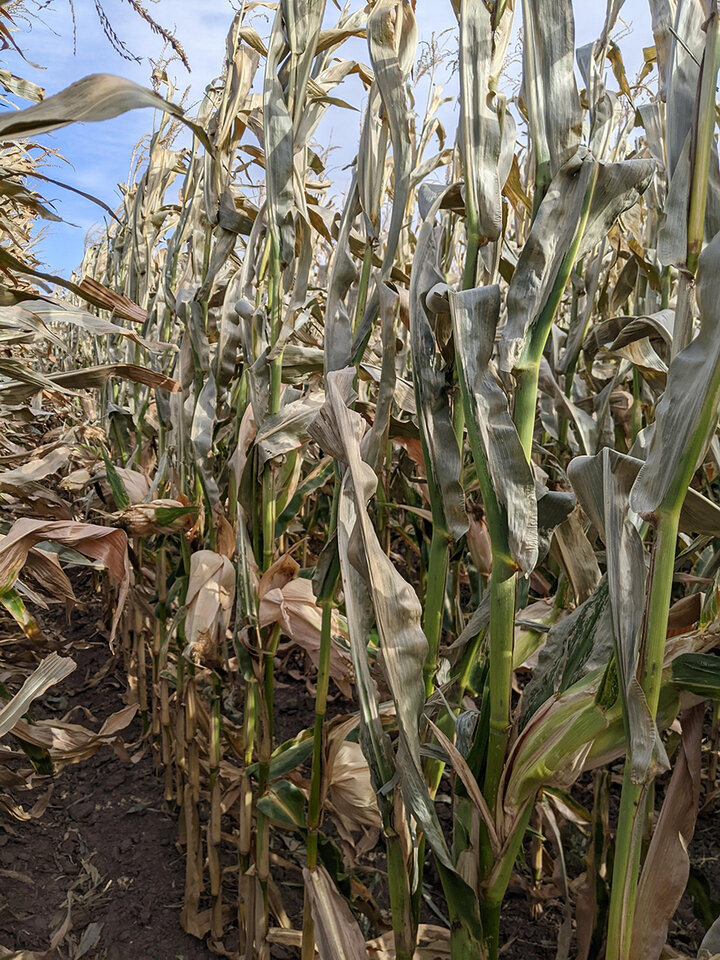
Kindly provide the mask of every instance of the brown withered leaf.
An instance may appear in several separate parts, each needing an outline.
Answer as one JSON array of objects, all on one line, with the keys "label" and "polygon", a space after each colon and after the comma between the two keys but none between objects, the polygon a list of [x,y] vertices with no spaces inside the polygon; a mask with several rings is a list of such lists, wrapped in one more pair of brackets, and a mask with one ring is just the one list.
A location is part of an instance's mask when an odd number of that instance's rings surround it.
[{"label": "brown withered leaf", "polygon": [[100,561],[104,564],[113,578],[122,583],[127,579],[129,572],[127,553],[127,538],[125,532],[115,528],[70,521],[45,521],[22,517],[14,523],[9,532],[0,542],[0,583],[4,590],[12,586],[26,561],[31,548],[37,543],[48,541],[71,547],[84,555]]},{"label": "brown withered leaf", "polygon": [[318,946],[320,956],[325,960],[366,960],[367,956],[364,938],[345,900],[340,894],[323,866],[319,866],[313,870],[303,869],[303,873],[306,895],[310,904],[315,927],[315,939]]},{"label": "brown withered leaf", "polygon": [[701,750],[704,704],[699,704],[682,714],[682,736],[681,745],[659,817],[652,837],[639,882],[631,947],[631,956],[651,960],[659,958],[665,943],[668,927],[686,887],[690,866],[688,847],[694,833],[699,801],[701,774]]},{"label": "brown withered leaf", "polygon": [[194,662],[208,666],[219,666],[223,659],[223,647],[235,599],[235,569],[227,557],[210,550],[200,550],[191,555],[189,580],[186,601],[187,610],[185,628],[187,644],[184,655]]},{"label": "brown withered leaf", "polygon": [[[259,602],[259,622],[262,627],[278,622],[284,635],[303,649],[317,669],[319,658],[321,636],[322,612],[316,601],[311,581],[296,577],[300,567],[290,555],[285,555],[273,564],[261,577],[258,590]],[[330,674],[343,695],[350,697],[353,674],[350,658],[333,639],[330,654]],[[333,637],[346,635],[346,629],[340,617],[334,613],[332,632]]]}]

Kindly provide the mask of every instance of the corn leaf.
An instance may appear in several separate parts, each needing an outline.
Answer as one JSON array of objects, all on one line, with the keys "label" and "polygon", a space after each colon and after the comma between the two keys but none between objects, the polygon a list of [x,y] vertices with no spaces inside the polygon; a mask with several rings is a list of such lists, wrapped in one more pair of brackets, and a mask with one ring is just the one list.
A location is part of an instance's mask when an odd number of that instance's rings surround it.
[{"label": "corn leaf", "polygon": [[685,891],[690,870],[688,848],[693,836],[698,810],[701,782],[701,751],[704,705],[700,704],[681,714],[682,735],[680,748],[647,853],[638,885],[632,934],[631,955],[652,960],[659,958],[665,945],[669,925]]},{"label": "corn leaf", "polygon": [[637,676],[642,639],[646,576],[644,552],[641,538],[629,510],[628,499],[634,480],[632,465],[606,447],[603,452],[605,535],[607,562],[616,657],[628,731],[633,782],[641,783],[654,761],[660,769],[668,769],[667,758]]},{"label": "corn leaf", "polygon": [[140,108],[151,107],[179,118],[187,125],[211,153],[213,148],[202,126],[186,118],[180,107],[165,100],[152,91],[126,79],[107,74],[94,74],[79,80],[60,92],[31,107],[21,110],[0,114],[0,140],[4,141],[46,133],[76,122],[95,122],[114,118],[128,111]]},{"label": "corn leaf", "polygon": [[[498,37],[493,25],[493,14],[486,4],[464,0],[460,7],[460,74],[462,147],[465,176],[465,196],[469,222],[476,221],[481,235],[491,240],[498,240],[502,224],[501,192],[502,188],[500,162],[502,136],[498,111],[499,107],[498,98],[492,94],[493,88],[496,44],[503,48],[504,29]],[[506,9],[512,21],[512,4]]]},{"label": "corn leaf", "polygon": [[697,295],[701,318],[701,328],[697,337],[675,357],[668,370],[667,387],[656,409],[656,417],[645,464],[641,468],[631,494],[631,507],[646,519],[651,520],[660,512],[679,508],[685,498],[692,476],[702,460],[717,424],[720,401],[720,339],[718,335],[720,292],[720,234],[706,248],[700,256],[697,280]]},{"label": "corn leaf", "polygon": [[0,710],[0,737],[2,737],[14,727],[27,711],[32,701],[43,695],[49,687],[59,682],[75,670],[77,664],[70,658],[60,656],[54,652],[44,659],[40,664],[24,682],[21,688]]},{"label": "corn leaf", "polygon": [[394,187],[391,219],[387,229],[385,249],[382,262],[383,279],[389,278],[402,228],[405,220],[413,162],[410,136],[408,107],[405,92],[405,82],[414,59],[417,37],[417,30],[413,8],[402,0],[378,0],[368,19],[367,34],[371,61],[389,127],[393,151]]},{"label": "corn leaf", "polygon": [[510,415],[507,396],[493,375],[490,364],[499,316],[500,295],[498,286],[488,286],[465,291],[452,291],[450,296],[458,369],[464,396],[473,415],[468,421],[468,430],[474,434],[486,460],[497,498],[507,513],[508,536],[511,555],[523,572],[528,573],[534,568],[538,555],[538,518],[534,479]]},{"label": "corn leaf", "polygon": [[460,455],[452,424],[450,410],[448,372],[444,366],[437,334],[433,330],[431,319],[437,322],[427,303],[429,292],[445,279],[437,265],[437,249],[434,236],[435,218],[443,198],[442,192],[435,199],[421,227],[413,260],[410,289],[410,334],[417,410],[423,444],[427,452],[426,463],[431,473],[431,479],[441,498],[443,516],[434,521],[444,520],[449,533],[457,540],[467,529],[463,492],[460,482]]},{"label": "corn leaf", "polygon": [[367,956],[363,935],[346,902],[339,893],[327,871],[322,865],[312,870],[303,869],[303,876],[306,892],[308,896],[315,928],[315,936],[321,956],[330,960],[366,960]]},{"label": "corn leaf", "polygon": [[537,168],[547,166],[550,180],[574,156],[579,146],[582,130],[582,116],[574,69],[574,18],[571,0],[523,0],[524,43],[523,48],[523,90],[529,118],[530,132]]}]

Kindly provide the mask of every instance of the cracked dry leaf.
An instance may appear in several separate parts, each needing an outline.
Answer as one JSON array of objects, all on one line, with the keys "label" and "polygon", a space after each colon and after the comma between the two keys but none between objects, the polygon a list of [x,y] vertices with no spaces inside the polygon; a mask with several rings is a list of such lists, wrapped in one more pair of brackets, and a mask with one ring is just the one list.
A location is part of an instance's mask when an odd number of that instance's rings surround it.
[{"label": "cracked dry leaf", "polygon": [[11,730],[15,735],[27,742],[48,751],[57,771],[71,763],[77,763],[90,757],[102,747],[108,744],[125,756],[122,738],[118,734],[130,725],[139,707],[133,703],[110,715],[105,721],[100,730],[96,733],[78,724],[55,720],[39,720],[32,724],[20,719]]}]

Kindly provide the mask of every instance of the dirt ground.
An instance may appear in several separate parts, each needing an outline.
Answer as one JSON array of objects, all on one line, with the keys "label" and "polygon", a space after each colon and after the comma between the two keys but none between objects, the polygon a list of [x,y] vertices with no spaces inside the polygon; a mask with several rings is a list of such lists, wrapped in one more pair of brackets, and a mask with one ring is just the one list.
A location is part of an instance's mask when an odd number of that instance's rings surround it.
[{"label": "dirt ground", "polygon": [[[0,945],[7,950],[34,950],[53,960],[200,960],[214,955],[204,943],[182,932],[179,919],[184,883],[183,855],[177,843],[176,815],[164,802],[162,781],[153,772],[151,754],[143,742],[138,718],[122,735],[128,748],[123,757],[106,746],[88,760],[66,767],[54,779],[42,781],[35,793],[16,796],[27,811],[52,786],[50,801],[42,816],[22,823],[0,813]],[[64,715],[74,707],[82,708],[74,718],[96,730],[107,716],[125,706],[125,681],[121,664],[112,659],[99,619],[100,609],[94,603],[75,613],[70,627],[55,617],[47,630],[63,653],[71,650],[79,668],[32,708],[35,717]],[[555,957],[558,926],[563,916],[560,902],[547,902],[542,917],[531,922],[528,895],[517,885],[506,901],[502,924],[505,960],[550,960]],[[702,813],[691,853],[712,907],[720,897],[720,867],[717,804],[711,803]],[[276,714],[290,735],[311,721],[312,703],[301,682],[281,676]],[[673,943],[695,953],[704,928],[693,916],[693,903],[687,898],[671,931]],[[287,910],[302,902],[298,875],[274,875],[288,897]],[[66,930],[57,949],[48,950],[52,939],[65,926]],[[273,947],[272,955],[278,959],[294,955],[285,948]],[[434,871],[429,867],[430,895],[433,900]],[[425,920],[437,923],[428,906]],[[92,681],[107,666],[99,684]],[[348,710],[347,704],[337,704],[335,711]]]}]

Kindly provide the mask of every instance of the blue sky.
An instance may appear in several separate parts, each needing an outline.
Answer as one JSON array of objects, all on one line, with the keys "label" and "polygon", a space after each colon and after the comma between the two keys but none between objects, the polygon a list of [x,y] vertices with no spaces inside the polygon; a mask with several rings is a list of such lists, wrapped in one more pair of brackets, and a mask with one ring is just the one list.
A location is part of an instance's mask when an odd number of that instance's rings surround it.
[{"label": "blue sky", "polygon": [[[49,96],[85,75],[100,72],[114,73],[147,84],[152,70],[151,60],[161,56],[163,44],[122,0],[104,0],[104,6],[120,39],[141,58],[140,64],[125,60],[115,52],[101,30],[93,0],[74,0],[77,26],[75,50],[69,0],[57,0],[33,23],[31,32],[18,37],[28,60],[47,68],[43,70],[34,69],[15,55],[5,54],[9,69],[44,86]],[[114,208],[119,198],[117,184],[127,179],[134,144],[153,127],[152,111],[142,109],[105,123],[69,126],[47,138],[69,163],[58,163],[50,175],[97,196]],[[158,0],[148,6],[154,18],[167,27],[174,27],[187,53],[192,71],[189,75],[179,63],[173,66],[179,92],[189,86],[188,105],[197,104],[207,83],[218,74],[224,54],[226,33],[235,11],[229,0]],[[81,259],[87,231],[101,218],[101,211],[93,204],[59,188],[43,185],[45,196],[56,201],[56,209],[66,222],[48,225],[39,253],[52,271],[68,276]],[[653,44],[647,0],[626,0],[621,17],[633,33],[619,40],[629,75],[635,75],[642,62],[642,47]],[[361,115],[330,110],[330,117],[319,130],[320,141],[337,144],[332,163],[336,172],[353,157]],[[421,41],[457,25],[449,0],[417,0],[417,12]],[[592,41],[600,33],[605,15],[604,0],[576,0],[576,46]],[[358,81],[351,81],[337,94],[357,103],[362,92]],[[455,120],[449,107],[444,119],[450,139],[454,134]],[[360,40],[351,55],[368,59]],[[334,15],[334,5],[328,2],[329,13]]]}]

